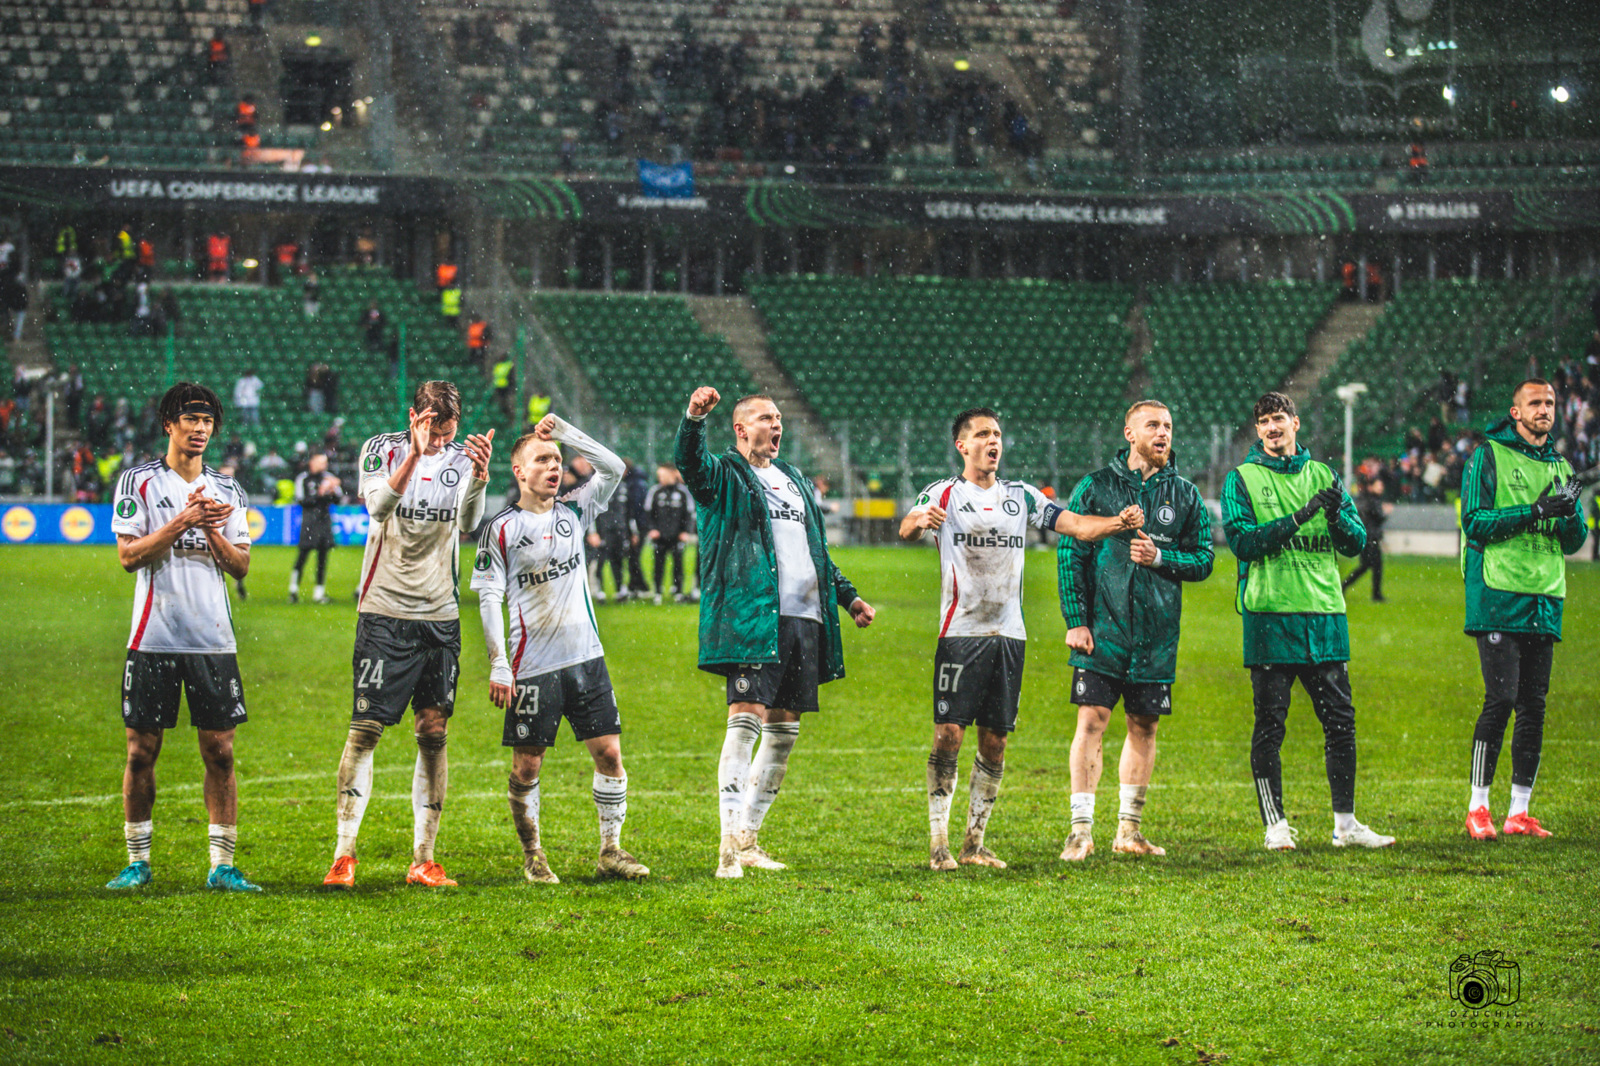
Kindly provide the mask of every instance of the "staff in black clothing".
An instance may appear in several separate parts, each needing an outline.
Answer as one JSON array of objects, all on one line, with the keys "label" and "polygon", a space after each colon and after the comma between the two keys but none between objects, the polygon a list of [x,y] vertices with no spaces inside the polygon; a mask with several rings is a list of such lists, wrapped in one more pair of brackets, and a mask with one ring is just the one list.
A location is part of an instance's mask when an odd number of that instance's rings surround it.
[{"label": "staff in black clothing", "polygon": [[[637,537],[637,531],[631,516],[628,481],[625,477],[618,485],[609,505],[595,517],[594,524],[586,542],[591,550],[589,561],[591,568],[591,589],[595,602],[606,602],[603,577],[608,567],[611,571],[614,587],[613,600],[621,604],[632,597],[625,575],[625,566],[632,544]],[[572,467],[576,472],[578,468],[575,460]]]},{"label": "staff in black clothing", "polygon": [[631,531],[627,554],[628,568],[628,589],[634,596],[642,596],[649,592],[650,586],[645,578],[642,565],[643,539],[642,535],[648,522],[646,503],[649,487],[645,476],[641,469],[630,460],[625,459],[626,467],[623,483],[627,498],[626,502]]},{"label": "staff in black clothing", "polygon": [[675,467],[663,463],[657,469],[657,484],[650,488],[644,500],[649,539],[654,547],[654,603],[661,604],[666,565],[670,557],[673,573],[672,589],[675,603],[689,602],[683,590],[685,547],[696,527],[696,513],[693,498]]},{"label": "staff in black clothing", "polygon": [[1382,540],[1384,523],[1393,505],[1383,502],[1384,484],[1380,478],[1356,479],[1360,490],[1354,502],[1367,533],[1366,545],[1360,553],[1358,566],[1348,574],[1341,584],[1345,592],[1365,573],[1371,572],[1371,590],[1373,602],[1387,602],[1382,592],[1383,560]]},{"label": "staff in black clothing", "polygon": [[298,555],[290,576],[289,599],[291,604],[298,603],[300,580],[308,557],[314,549],[317,554],[316,575],[313,602],[326,605],[332,602],[325,591],[328,554],[334,545],[330,508],[338,501],[341,490],[340,480],[328,473],[328,457],[319,451],[310,457],[305,470],[295,480],[295,498],[302,508]]}]

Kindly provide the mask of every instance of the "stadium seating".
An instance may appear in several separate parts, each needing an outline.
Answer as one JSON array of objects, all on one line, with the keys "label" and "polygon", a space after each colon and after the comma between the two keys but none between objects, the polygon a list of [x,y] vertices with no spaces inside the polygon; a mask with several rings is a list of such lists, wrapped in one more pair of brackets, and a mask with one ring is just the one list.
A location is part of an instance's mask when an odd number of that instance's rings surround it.
[{"label": "stadium seating", "polygon": [[1225,426],[1230,433],[1247,422],[1249,399],[1277,387],[1306,352],[1308,338],[1336,298],[1337,285],[1306,283],[1270,283],[1258,285],[1229,284],[1151,287],[1144,313],[1152,334],[1152,348],[1146,359],[1152,394],[1164,400],[1192,435],[1210,425]]},{"label": "stadium seating", "polygon": [[115,163],[202,163],[218,161],[219,146],[232,142],[232,96],[205,82],[205,49],[213,29],[227,31],[244,23],[246,4],[208,0],[127,0],[111,6],[90,0],[0,1],[0,152],[21,162],[60,163],[108,158]]},{"label": "stadium seating", "polygon": [[705,334],[681,296],[584,293],[550,293],[533,296],[533,307],[543,326],[567,347],[614,418],[609,426],[597,428],[596,435],[629,457],[642,462],[652,451],[660,461],[668,461],[691,383],[714,382],[727,397],[756,391],[749,377],[723,337]]},{"label": "stadium seating", "polygon": [[[406,400],[390,371],[387,353],[367,351],[358,318],[372,300],[385,312],[391,333],[405,327],[405,374],[409,384],[432,377],[453,380],[463,393],[462,434],[481,431],[497,423],[482,369],[474,365],[457,330],[443,324],[415,288],[379,271],[332,271],[322,277],[321,315],[314,319],[305,318],[299,288],[266,289],[252,286],[194,285],[174,287],[183,314],[174,344],[173,378],[200,381],[215,389],[230,407],[234,380],[251,368],[264,380],[259,427],[242,427],[235,416],[224,429],[224,438],[237,430],[263,454],[271,447],[287,456],[296,441],[319,442],[335,417],[344,416],[343,443],[357,447],[367,436],[403,427]],[[57,367],[80,366],[88,396],[127,397],[135,409],[167,387],[166,338],[131,338],[127,323],[87,324],[65,321],[65,306],[57,305],[58,320],[46,327],[45,338]],[[338,374],[337,410],[318,415],[308,412],[303,382],[309,365],[325,362]]]},{"label": "stadium seating", "polygon": [[[836,436],[848,436],[853,464],[878,473],[888,490],[911,490],[954,469],[948,422],[961,408],[990,405],[1002,414],[1009,443],[1005,470],[1043,482],[1052,477],[1047,438],[1057,437],[1053,466],[1065,477],[1074,477],[1110,455],[1121,442],[1093,435],[1119,419],[1128,382],[1126,320],[1132,298],[1130,287],[1106,284],[1063,284],[1039,281],[970,281],[936,277],[871,280],[815,276],[760,278],[752,288],[753,301],[768,323],[770,349]],[[894,475],[908,467],[915,485],[900,485]]]},{"label": "stadium seating", "polygon": [[[1593,283],[1580,277],[1561,280],[1472,281],[1460,280],[1407,284],[1392,298],[1371,334],[1351,345],[1327,375],[1313,402],[1325,439],[1331,441],[1343,415],[1334,388],[1346,382],[1365,381],[1371,390],[1356,407],[1355,426],[1358,448],[1394,450],[1407,425],[1423,425],[1438,412],[1437,387],[1443,369],[1473,384],[1471,426],[1480,427],[1504,412],[1512,389],[1528,373],[1530,356],[1548,370],[1554,366],[1553,354],[1563,359],[1582,352],[1591,322],[1587,306]],[[1531,350],[1525,343],[1532,332],[1548,330],[1553,312],[1566,320],[1553,345],[1543,331]]]}]

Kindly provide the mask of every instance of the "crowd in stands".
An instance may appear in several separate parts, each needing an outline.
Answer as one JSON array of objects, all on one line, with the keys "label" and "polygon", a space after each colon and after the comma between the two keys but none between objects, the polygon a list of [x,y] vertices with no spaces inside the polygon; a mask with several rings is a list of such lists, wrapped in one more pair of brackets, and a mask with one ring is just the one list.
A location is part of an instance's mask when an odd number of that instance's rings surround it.
[{"label": "crowd in stands", "polygon": [[[898,19],[885,29],[875,22],[863,23],[858,32],[859,79],[847,79],[844,72],[834,71],[822,85],[788,93],[753,79],[745,45],[700,44],[691,33],[641,64],[627,43],[616,47],[609,95],[596,107],[595,120],[599,141],[619,152],[633,135],[651,140],[675,162],[681,158],[796,162],[843,170],[861,165],[882,166],[892,151],[915,145],[943,145],[957,166],[976,166],[982,149],[1006,150],[1035,168],[1044,144],[1035,121],[993,81],[974,72],[952,73],[935,83],[914,75],[906,27]],[[703,103],[690,127],[671,101],[688,98]]]}]

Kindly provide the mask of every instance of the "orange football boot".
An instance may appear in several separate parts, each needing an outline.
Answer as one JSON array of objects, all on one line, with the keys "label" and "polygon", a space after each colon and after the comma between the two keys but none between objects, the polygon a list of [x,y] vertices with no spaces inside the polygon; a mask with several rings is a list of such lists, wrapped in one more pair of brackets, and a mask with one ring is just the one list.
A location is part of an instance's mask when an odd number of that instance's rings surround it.
[{"label": "orange football boot", "polygon": [[351,889],[354,885],[354,869],[356,865],[356,859],[352,856],[343,856],[336,859],[323,881],[323,886],[347,889]]},{"label": "orange football boot", "polygon": [[412,863],[408,869],[407,883],[424,885],[430,887],[449,887],[456,886],[457,882],[448,877],[442,867],[437,862],[431,860],[421,863]]}]

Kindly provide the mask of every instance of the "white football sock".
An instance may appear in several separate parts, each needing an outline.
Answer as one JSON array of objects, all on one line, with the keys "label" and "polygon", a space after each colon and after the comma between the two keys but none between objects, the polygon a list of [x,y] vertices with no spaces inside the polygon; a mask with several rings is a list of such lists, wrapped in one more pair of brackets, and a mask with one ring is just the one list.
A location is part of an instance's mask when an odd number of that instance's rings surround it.
[{"label": "white football sock", "polygon": [[1471,786],[1470,790],[1469,811],[1489,807],[1490,786]]},{"label": "white football sock", "polygon": [[314,587],[314,598],[319,599],[325,597],[326,593],[325,586],[319,584]]},{"label": "white football sock", "polygon": [[592,781],[592,795],[597,808],[602,850],[619,847],[621,829],[626,816],[627,802],[627,777],[625,769],[620,777],[611,777],[595,771]]},{"label": "white football sock", "polygon": [[928,809],[931,838],[947,839],[949,818],[958,768],[957,754],[935,750],[930,753],[927,764]]},{"label": "white football sock", "polygon": [[513,823],[525,855],[530,855],[540,848],[540,802],[539,778],[526,785],[513,775],[508,778],[508,802]]},{"label": "white football sock", "polygon": [[383,724],[365,719],[352,721],[337,773],[337,842],[335,859],[354,856],[359,829],[372,791],[374,750],[383,732]]},{"label": "white football sock", "polygon": [[974,758],[969,784],[969,811],[964,847],[982,846],[987,823],[994,808],[1003,774],[1003,762],[990,763],[981,754]]},{"label": "white football sock", "polygon": [[1142,814],[1146,801],[1147,785],[1119,785],[1119,820],[1139,825],[1142,820]]},{"label": "white football sock", "polygon": [[1531,798],[1532,786],[1522,786],[1512,785],[1510,804],[1508,811],[1508,817],[1527,813]]},{"label": "white football sock", "polygon": [[1336,835],[1342,835],[1355,829],[1359,824],[1353,812],[1334,812],[1334,829]]},{"label": "white football sock", "polygon": [[786,772],[788,762],[798,736],[799,722],[770,722],[764,726],[760,748],[754,757],[744,795],[745,803],[740,830],[754,834],[759,831],[765,816],[776,799]]},{"label": "white football sock", "polygon": [[140,822],[125,822],[124,831],[129,864],[143,862],[148,864],[153,840],[153,819]]},{"label": "white football sock", "polygon": [[718,766],[718,782],[721,830],[723,837],[739,831],[744,809],[744,792],[756,743],[761,734],[762,728],[760,717],[754,713],[742,712],[728,716],[725,738]]},{"label": "white football sock", "polygon": [[295,571],[291,571],[288,590],[291,596],[298,594],[300,581],[300,577],[299,573]]},{"label": "white football sock", "polygon": [[1091,830],[1094,821],[1095,793],[1091,792],[1073,792],[1070,799],[1071,815],[1072,824],[1075,832],[1080,828],[1085,831]]},{"label": "white football sock", "polygon": [[447,733],[427,734],[417,733],[418,754],[413,781],[414,846],[413,863],[425,863],[433,860],[435,843],[447,791],[448,777]]},{"label": "white football sock", "polygon": [[237,836],[237,826],[212,823],[208,827],[210,867],[214,868],[224,865],[233,865]]}]

